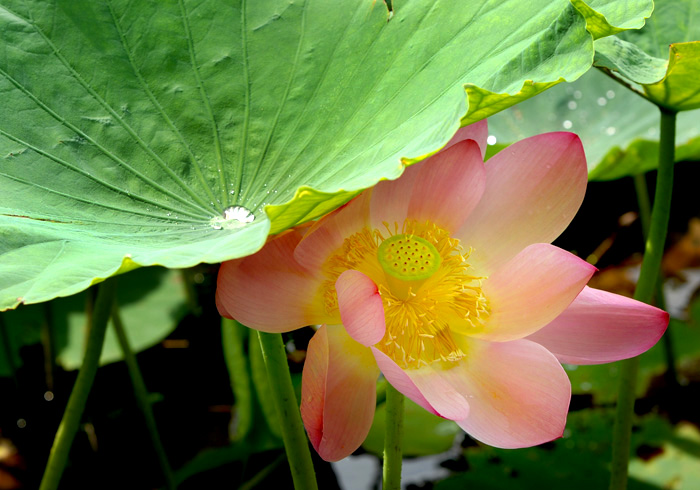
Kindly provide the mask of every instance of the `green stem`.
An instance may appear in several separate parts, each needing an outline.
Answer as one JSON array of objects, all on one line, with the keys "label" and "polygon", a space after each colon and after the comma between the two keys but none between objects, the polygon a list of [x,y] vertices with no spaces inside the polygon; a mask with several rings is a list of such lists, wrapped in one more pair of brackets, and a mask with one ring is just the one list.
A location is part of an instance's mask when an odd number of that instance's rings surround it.
[{"label": "green stem", "polygon": [[387,383],[386,392],[386,409],[384,454],[383,469],[383,490],[401,490],[402,449],[404,406],[404,396],[394,388],[391,384]]},{"label": "green stem", "polygon": [[[644,239],[646,240],[649,234],[651,218],[651,206],[647,184],[644,174],[638,174],[634,176],[635,191],[637,196]],[[679,385],[677,374],[675,367],[675,354],[673,344],[670,325],[662,339],[666,359],[667,369],[665,377],[671,388],[678,387]],[[663,277],[659,277],[657,280],[654,301],[655,305],[661,309],[666,310],[666,305],[663,290]]]},{"label": "green stem", "polygon": [[[639,278],[634,295],[635,299],[648,303],[652,302],[657,284],[670,215],[671,198],[673,185],[675,130],[676,114],[660,107],[661,115],[658,175],[651,221]],[[611,469],[610,490],[624,490],[627,485],[627,476],[629,460],[631,430],[634,408],[637,374],[639,367],[639,358],[633,358],[622,362],[619,383],[618,401],[613,436],[613,448]]]},{"label": "green stem", "polygon": [[640,214],[640,219],[644,240],[646,240],[649,234],[650,223],[651,219],[651,204],[645,174],[637,174],[633,176],[634,181],[635,191],[638,203]]},{"label": "green stem", "polygon": [[[675,350],[673,344],[673,333],[670,323],[662,339],[667,366],[665,377],[668,387],[674,390],[680,387],[680,383],[678,379],[678,375],[675,367],[676,363],[676,359]],[[657,284],[656,298],[656,306],[666,311],[666,305],[662,282],[660,280]]]},{"label": "green stem", "polygon": [[138,406],[143,416],[147,431],[156,454],[161,471],[165,479],[167,489],[173,490],[177,487],[173,473],[159,435],[151,404],[149,401],[148,392],[135,356],[131,348],[122,322],[117,303],[113,302],[112,317],[113,326],[119,342],[133,387],[135,398]]},{"label": "green stem", "polygon": [[258,332],[260,344],[263,354],[272,394],[279,418],[286,452],[295,487],[298,490],[314,490],[318,488],[312,463],[311,457],[290,375],[285,348],[280,334],[274,334]]},{"label": "green stem", "polygon": [[251,379],[244,347],[246,339],[247,328],[234,320],[222,317],[222,341],[225,361],[227,366],[235,403],[235,418],[236,422],[235,431],[229,436],[232,441],[244,440],[253,425],[253,412]]},{"label": "green stem", "polygon": [[659,150],[659,167],[653,208],[648,238],[646,244],[644,257],[634,298],[648,303],[653,299],[663,254],[670,214],[675,154],[675,131],[676,113],[661,109],[661,130]]},{"label": "green stem", "polygon": [[100,284],[97,299],[95,304],[83,362],[72,391],[62,420],[57,431],[39,490],[53,490],[57,489],[68,459],[71,446],[74,438],[79,428],[81,419],[98,367],[108,321],[116,289],[116,283],[114,279],[108,279]]},{"label": "green stem", "polygon": [[281,424],[274,399],[275,395],[273,387],[270,383],[264,356],[262,350],[259,336],[254,334],[249,337],[248,352],[252,384],[261,408],[260,412],[265,422],[271,433],[278,438],[282,438]]}]

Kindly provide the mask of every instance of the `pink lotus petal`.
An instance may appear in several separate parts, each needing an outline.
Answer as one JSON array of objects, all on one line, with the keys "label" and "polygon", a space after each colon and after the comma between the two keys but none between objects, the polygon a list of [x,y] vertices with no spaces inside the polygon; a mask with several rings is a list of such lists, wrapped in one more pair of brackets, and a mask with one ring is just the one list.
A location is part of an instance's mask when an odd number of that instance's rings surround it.
[{"label": "pink lotus petal", "polygon": [[393,227],[396,222],[400,228],[405,219],[406,219],[415,181],[420,169],[427,161],[423,161],[406,168],[399,179],[391,181],[384,181],[378,182],[372,191],[370,210],[370,221],[373,228],[385,231],[384,222]]},{"label": "pink lotus petal", "polygon": [[471,261],[481,275],[489,275],[528,245],[541,242],[549,243],[561,233],[570,222],[582,202],[587,182],[587,171],[585,157],[581,143],[576,135],[569,133],[548,133],[523,140],[508,147],[486,162],[486,187],[480,202],[455,236],[461,239],[464,246],[473,248]]},{"label": "pink lotus petal", "polygon": [[315,333],[309,344],[302,377],[301,415],[312,445],[325,461],[337,461],[349,455],[359,447],[366,437],[372,423],[376,402],[376,384],[379,371],[369,350],[352,340],[341,326],[324,326]]},{"label": "pink lotus petal", "polygon": [[561,363],[578,364],[597,364],[611,362],[636,356],[649,349],[658,341],[665,331],[669,321],[669,315],[662,310],[626,297],[603,291],[585,287],[570,306],[559,316],[543,328],[530,335],[528,339],[541,344],[556,356]]},{"label": "pink lotus petal", "polygon": [[464,334],[493,341],[507,341],[525,337],[541,328],[562,313],[578,295],[595,271],[595,267],[568,252],[548,244],[535,244],[529,246],[484,281],[483,292],[487,299],[491,312],[486,324],[483,328],[460,329],[457,325],[453,328]]},{"label": "pink lotus petal", "polygon": [[346,270],[339,277],[335,284],[338,300],[338,305],[342,322],[350,336],[356,341],[366,346],[374,345],[382,339],[386,331],[384,310],[381,297],[375,283],[368,277],[359,271],[351,270]]},{"label": "pink lotus petal", "polygon": [[220,293],[218,289],[218,287],[215,293],[215,303],[218,311],[221,316],[228,318],[233,319],[233,315],[229,314],[225,307],[225,306],[221,301],[219,295],[220,297]]},{"label": "pink lotus petal", "polygon": [[248,327],[267,332],[283,332],[292,330],[308,325],[330,322],[339,323],[339,316],[327,315],[320,294],[321,278],[299,265],[293,258],[293,252],[302,236],[296,229],[282,234],[269,241],[261,251],[246,258],[223,262],[218,273],[216,300],[221,314],[235,319]]},{"label": "pink lotus petal", "polygon": [[361,194],[343,206],[322,218],[313,225],[304,236],[294,252],[294,258],[302,265],[310,270],[319,270],[324,263],[343,243],[345,239],[369,224],[369,207],[371,191],[366,191]]},{"label": "pink lotus petal", "polygon": [[417,369],[411,369],[403,370],[390,358],[373,346],[372,352],[383,375],[394,388],[431,413],[452,420],[461,420],[469,415],[469,405],[464,397],[442,377],[437,373],[443,371],[439,366],[435,368],[428,366]]},{"label": "pink lotus petal", "polygon": [[470,139],[476,142],[479,147],[482,161],[484,160],[487,146],[488,127],[486,118],[459,129],[452,138],[441,151],[444,151],[458,143],[465,140]]},{"label": "pink lotus petal", "polygon": [[[456,225],[463,222],[477,203],[483,191],[484,180],[483,157],[486,148],[487,128],[486,121],[484,120],[460,129],[441,151],[423,161],[408,167],[398,180],[378,182],[373,191],[370,213],[372,227],[383,230],[385,222],[392,226],[396,222],[400,227],[407,217],[415,219],[429,219],[449,229],[456,229]],[[452,148],[459,145],[459,150]],[[433,209],[437,214],[430,214]]]},{"label": "pink lotus petal", "polygon": [[450,381],[460,393],[467,397],[470,407],[469,417],[456,423],[474,438],[492,446],[503,448],[517,448],[533,446],[561,437],[565,426],[571,390],[567,375],[555,357],[539,344],[526,340],[498,343],[469,340],[459,347],[468,355],[453,368],[445,371],[450,377]]},{"label": "pink lotus petal", "polygon": [[473,140],[465,140],[433,156],[420,167],[416,180],[420,184],[414,186],[407,212],[408,217],[420,222],[430,221],[447,230],[455,231],[466,219],[478,203],[484,190],[485,178],[483,159],[478,146]]}]

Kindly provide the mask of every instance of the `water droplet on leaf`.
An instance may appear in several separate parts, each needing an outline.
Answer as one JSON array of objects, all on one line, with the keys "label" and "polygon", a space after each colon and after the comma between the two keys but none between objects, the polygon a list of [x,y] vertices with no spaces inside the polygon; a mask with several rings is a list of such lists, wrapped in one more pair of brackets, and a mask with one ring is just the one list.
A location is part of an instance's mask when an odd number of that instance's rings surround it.
[{"label": "water droplet on leaf", "polygon": [[248,208],[238,205],[234,206],[230,206],[225,209],[222,216],[216,217],[209,221],[213,229],[218,230],[225,228],[228,229],[233,229],[242,227],[249,223],[253,222],[255,220],[255,216]]},{"label": "water droplet on leaf", "polygon": [[246,223],[254,221],[255,217],[253,213],[248,209],[242,206],[232,206],[224,209],[224,218],[227,220],[236,220],[241,222]]}]

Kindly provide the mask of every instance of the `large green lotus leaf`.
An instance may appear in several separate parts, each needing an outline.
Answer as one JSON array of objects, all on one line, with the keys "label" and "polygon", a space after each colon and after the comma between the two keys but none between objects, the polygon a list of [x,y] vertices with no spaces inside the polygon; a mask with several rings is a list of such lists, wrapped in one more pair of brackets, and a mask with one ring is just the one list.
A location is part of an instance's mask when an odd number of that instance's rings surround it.
[{"label": "large green lotus leaf", "polygon": [[[489,118],[489,131],[498,143],[511,143],[532,135],[545,132],[566,130],[573,131],[581,137],[586,152],[590,180],[609,180],[645,172],[655,168],[658,164],[659,111],[654,105],[621,86],[598,70],[591,70],[573,83],[560,84],[545,93]],[[678,113],[676,161],[700,159],[700,126],[696,123],[700,117],[700,110]]]},{"label": "large green lotus leaf", "polygon": [[[217,262],[250,254],[261,247],[269,234],[323,214],[381,179],[399,177],[406,163],[419,160],[442,146],[470,112],[484,118],[507,103],[485,110],[476,103],[467,109],[464,85],[519,101],[530,84],[539,90],[557,81],[576,79],[592,65],[593,45],[584,17],[566,0],[460,2],[408,0],[396,4],[391,20],[383,2],[366,0],[255,0],[167,0],[149,3],[120,0],[0,0],[0,289],[0,309],[72,294],[106,277],[143,265],[185,267],[200,262]],[[648,8],[626,0],[605,3],[629,7],[628,19],[643,19]]]},{"label": "large green lotus leaf", "polygon": [[[646,0],[632,0],[625,2],[618,2],[614,0],[590,0],[586,2],[582,0],[571,0],[573,5],[583,14],[586,19],[588,29],[595,39],[616,34],[628,29],[638,29],[645,25],[645,20],[651,15],[655,4]],[[635,15],[643,12],[643,16]]]},{"label": "large green lotus leaf", "polygon": [[649,99],[662,106],[677,111],[686,111],[700,108],[700,50],[700,41],[684,43],[678,43],[670,45],[669,63],[668,70],[663,80],[655,84],[644,85],[644,89]]},{"label": "large green lotus leaf", "polygon": [[596,52],[595,63],[597,67],[617,71],[623,78],[634,81],[639,84],[655,84],[663,80],[666,75],[668,67],[668,60],[650,56],[634,44],[623,40],[616,36],[612,36],[595,41]]},{"label": "large green lotus leaf", "polygon": [[653,14],[642,29],[620,33],[618,37],[634,44],[649,55],[657,58],[668,59],[669,45],[673,43],[682,43],[700,40],[700,19],[697,15],[700,4],[699,0],[656,0]]},{"label": "large green lotus leaf", "polygon": [[[630,0],[626,1],[608,0],[571,0],[572,4],[585,19],[587,29],[595,39],[631,29],[637,29],[643,26],[653,9],[653,2],[646,0]],[[537,82],[533,79],[527,80],[519,91],[514,93],[499,93],[469,83],[465,85],[467,91],[469,112],[462,118],[461,126],[465,126],[487,117],[530,98],[563,81],[564,78],[542,82]]]},{"label": "large green lotus leaf", "polygon": [[[642,85],[645,96],[656,104],[674,111],[684,111],[700,108],[700,28],[700,20],[696,14],[700,9],[700,0],[662,0],[657,3],[656,11],[644,28],[633,34],[621,33],[619,42],[614,39],[603,39],[596,41],[596,55],[595,64],[617,73],[627,80]],[[643,65],[640,60],[644,55],[651,56],[652,71]],[[663,70],[659,65],[659,60],[668,61]]]},{"label": "large green lotus leaf", "polygon": [[[172,332],[186,311],[184,288],[180,272],[159,267],[151,267],[133,271],[119,278],[117,297],[125,330],[133,351],[139,352],[156,344]],[[24,305],[15,310],[1,313],[10,341],[9,349],[14,366],[22,365],[21,350],[24,346],[40,343],[48,316],[51,321],[52,341],[57,363],[68,369],[76,369],[81,365],[86,340],[87,326],[86,306],[88,291],[65,298],[59,298],[42,305]],[[123,356],[114,329],[109,326],[100,362],[105,364],[121,360]],[[0,376],[9,376],[11,372],[3,347],[0,351]]]}]

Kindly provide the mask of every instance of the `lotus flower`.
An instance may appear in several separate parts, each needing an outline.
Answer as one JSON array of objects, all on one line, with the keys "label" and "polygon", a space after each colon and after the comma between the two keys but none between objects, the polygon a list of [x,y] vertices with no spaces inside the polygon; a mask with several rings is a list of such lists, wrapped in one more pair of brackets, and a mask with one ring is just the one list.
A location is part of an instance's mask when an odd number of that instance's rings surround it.
[{"label": "lotus flower", "polygon": [[431,413],[453,420],[474,438],[492,446],[510,448],[533,446],[562,436],[571,394],[570,382],[560,363],[598,364],[636,356],[654,345],[668,325],[668,314],[643,303],[585,286],[596,268],[572,254],[550,244],[570,222],[584,198],[588,173],[581,143],[576,135],[562,132],[539,135],[513,144],[484,163],[487,129],[485,121],[461,129],[444,149],[421,163],[408,167],[398,180],[381,182],[309,227],[289,231],[271,239],[258,254],[222,264],[218,278],[217,303],[220,313],[262,332],[283,332],[309,325],[322,325],[310,341],[302,379],[301,414],[312,444],[324,460],[336,461],[352,453],[363,441],[371,425],[376,403],[376,382],[380,372],[398,390]]}]

